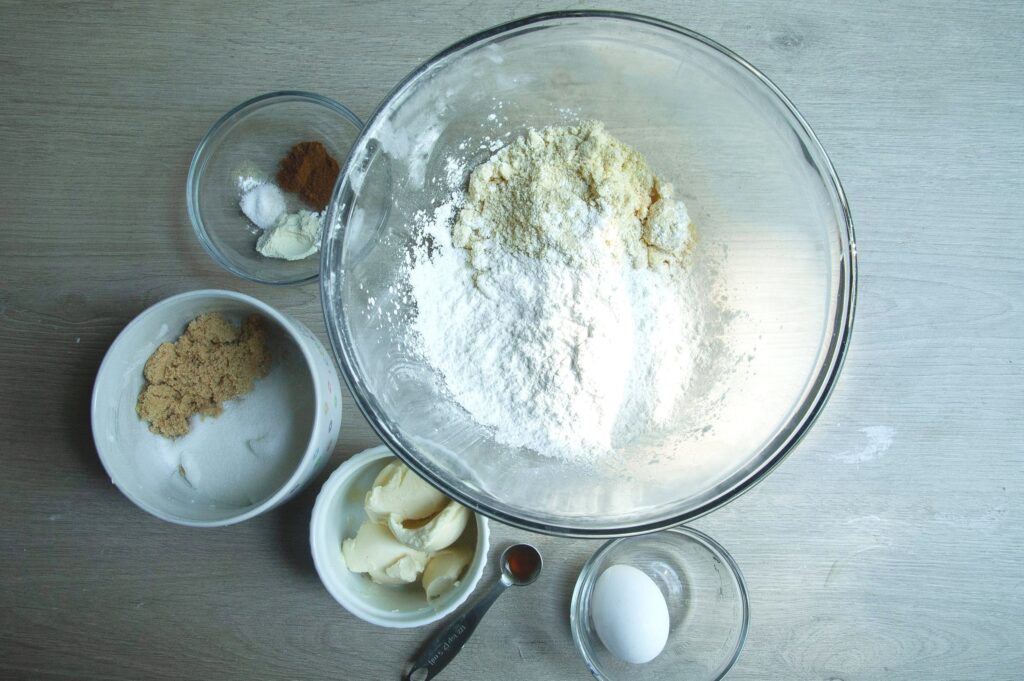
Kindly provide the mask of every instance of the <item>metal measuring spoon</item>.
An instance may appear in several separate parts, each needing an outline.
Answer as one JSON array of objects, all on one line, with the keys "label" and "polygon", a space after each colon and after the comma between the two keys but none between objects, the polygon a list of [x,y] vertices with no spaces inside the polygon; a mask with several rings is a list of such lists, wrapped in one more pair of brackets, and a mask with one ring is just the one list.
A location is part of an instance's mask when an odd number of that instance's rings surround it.
[{"label": "metal measuring spoon", "polygon": [[525,586],[535,581],[541,571],[543,561],[536,548],[528,544],[517,544],[507,548],[501,555],[501,575],[499,580],[467,610],[448,625],[428,644],[414,662],[403,681],[428,681],[433,678],[451,662],[472,634],[488,609],[509,586]]}]

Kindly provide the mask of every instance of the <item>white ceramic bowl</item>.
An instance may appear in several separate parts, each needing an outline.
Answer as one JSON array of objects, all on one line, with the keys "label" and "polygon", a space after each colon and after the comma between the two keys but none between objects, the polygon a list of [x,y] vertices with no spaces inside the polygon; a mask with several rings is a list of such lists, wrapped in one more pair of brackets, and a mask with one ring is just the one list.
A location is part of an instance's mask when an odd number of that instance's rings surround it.
[{"label": "white ceramic bowl", "polygon": [[[336,443],[342,421],[338,373],[324,347],[308,328],[255,298],[227,290],[199,290],[172,296],[143,311],[116,338],[102,362],[94,386],[91,405],[93,434],[99,457],[115,485],[140,508],[164,520],[190,526],[221,526],[243,521],[283,503],[309,482],[324,467]],[[236,323],[253,312],[262,315],[267,323],[267,343],[272,359],[270,374],[258,380],[250,393],[224,404],[224,412],[216,418],[193,417],[189,434],[172,440],[152,433],[135,412],[136,400],[144,384],[143,366],[160,343],[177,340],[191,320],[205,312],[220,312]]]},{"label": "white ceramic bowl", "polygon": [[403,628],[422,626],[436,621],[451,613],[469,597],[481,578],[489,550],[489,530],[487,518],[475,513],[475,523],[470,523],[459,542],[475,543],[475,553],[465,575],[457,587],[432,603],[428,602],[419,582],[399,587],[374,584],[366,575],[350,572],[342,560],[341,545],[343,540],[353,536],[367,517],[363,508],[365,494],[382,468],[396,457],[385,446],[379,446],[357,454],[340,466],[325,483],[316,501],[312,514],[310,540],[315,566],[325,587],[344,608],[364,621],[384,627]]}]

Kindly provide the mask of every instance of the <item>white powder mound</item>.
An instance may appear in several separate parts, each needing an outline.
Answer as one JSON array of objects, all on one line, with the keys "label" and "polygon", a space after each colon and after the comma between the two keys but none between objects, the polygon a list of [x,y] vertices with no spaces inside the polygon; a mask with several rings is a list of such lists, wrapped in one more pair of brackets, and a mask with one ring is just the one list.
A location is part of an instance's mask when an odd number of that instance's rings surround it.
[{"label": "white powder mound", "polygon": [[[270,373],[256,382],[251,392],[239,398],[225,402],[223,413],[214,418],[193,416],[190,433],[178,438],[170,439],[151,434],[146,423],[136,418],[129,431],[139,453],[138,464],[141,476],[158,489],[170,488],[169,494],[189,502],[241,508],[259,503],[285,483],[294,471],[307,445],[315,411],[312,388],[301,352],[289,343],[275,345],[271,348],[274,358]],[[136,417],[132,406],[130,417]]]},{"label": "white powder mound", "polygon": [[[684,205],[668,198],[672,189],[658,183],[641,156],[612,138],[597,123],[573,128],[548,128],[512,144],[472,173],[467,206],[458,195],[430,215],[420,214],[417,226],[423,237],[407,277],[417,308],[412,345],[441,374],[452,397],[478,422],[492,429],[497,442],[572,461],[592,460],[619,448],[639,435],[671,423],[675,408],[690,382],[703,329],[700,299],[682,264],[693,237]],[[660,241],[644,236],[660,230]],[[660,228],[649,220],[661,214]],[[594,182],[596,170],[605,173]]]},{"label": "white powder mound", "polygon": [[274,183],[263,183],[251,188],[242,195],[239,202],[240,208],[245,216],[258,227],[265,230],[271,227],[274,223],[286,210],[286,204],[284,194]]}]

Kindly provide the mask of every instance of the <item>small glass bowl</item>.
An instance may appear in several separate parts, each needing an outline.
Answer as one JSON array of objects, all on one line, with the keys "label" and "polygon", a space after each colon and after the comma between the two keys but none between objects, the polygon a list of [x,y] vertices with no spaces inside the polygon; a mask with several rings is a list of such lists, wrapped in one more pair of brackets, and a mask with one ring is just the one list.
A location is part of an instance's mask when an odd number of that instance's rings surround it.
[{"label": "small glass bowl", "polygon": [[[214,124],[198,145],[189,168],[186,190],[187,211],[199,241],[217,263],[236,276],[255,282],[276,285],[303,283],[316,279],[321,268],[318,254],[296,262],[264,257],[256,251],[256,242],[261,230],[249,221],[239,209],[239,176],[255,174],[273,181],[280,161],[295,143],[320,140],[339,164],[343,165],[350,149],[363,127],[362,121],[343,105],[319,94],[297,91],[280,91],[262,95],[246,101],[227,112]],[[286,193],[288,210],[313,209],[296,196]]]},{"label": "small glass bowl", "polygon": [[[610,540],[601,547],[584,566],[576,583],[570,608],[571,629],[576,646],[593,676],[602,681],[618,681],[643,676],[672,678],[688,681],[713,681],[723,678],[737,660],[745,640],[749,616],[747,592],[741,571],[726,550],[707,535],[687,527],[678,527],[651,534]],[[664,650],[650,662],[640,665],[624,662],[610,653],[598,637],[591,618],[590,601],[596,579],[609,567],[618,564],[630,565],[642,571],[653,580],[666,599],[670,620],[669,636]]]}]

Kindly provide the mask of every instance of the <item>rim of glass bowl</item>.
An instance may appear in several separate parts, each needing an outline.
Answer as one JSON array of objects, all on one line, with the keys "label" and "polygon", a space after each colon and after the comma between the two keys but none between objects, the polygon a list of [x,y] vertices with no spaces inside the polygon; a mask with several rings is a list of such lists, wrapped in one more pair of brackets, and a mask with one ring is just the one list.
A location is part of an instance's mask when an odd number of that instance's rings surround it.
[{"label": "rim of glass bowl", "polygon": [[[584,619],[588,613],[584,609],[584,599],[589,597],[597,576],[595,572],[608,553],[622,542],[632,540],[633,536],[609,540],[598,549],[583,566],[575,584],[570,605],[570,626],[575,646],[591,674],[601,681],[610,681],[594,662],[583,640]],[[734,665],[743,649],[749,626],[749,600],[747,586],[741,570],[729,552],[719,543],[703,532],[686,526],[665,529],[664,532],[681,535],[693,540],[702,545],[725,564],[736,582],[742,610],[742,619],[740,632],[734,649],[728,661],[719,671],[714,681],[724,678]]]},{"label": "rim of glass bowl", "polygon": [[[272,286],[281,286],[305,283],[315,280],[319,275],[319,270],[311,275],[276,281],[269,281],[254,276],[237,267],[223,256],[211,239],[199,211],[199,187],[203,179],[209,156],[205,153],[211,142],[244,117],[256,111],[281,102],[304,102],[322,106],[338,114],[357,128],[356,140],[361,136],[364,124],[354,113],[341,103],[317,93],[298,90],[282,90],[267,93],[251,98],[237,105],[221,116],[210,128],[198,144],[191,160],[186,182],[186,207],[194,231],[200,243],[213,260],[225,270],[245,280]],[[335,185],[341,181],[341,172]]]},{"label": "rim of glass bowl", "polygon": [[[581,10],[540,13],[490,28],[457,42],[425,61],[397,84],[380,103],[352,146],[357,149],[366,134],[386,111],[389,103],[413,81],[443,59],[472,45],[534,24],[564,19],[595,18],[633,22],[661,28],[700,42],[738,64],[771,92],[788,113],[808,159],[818,159],[813,165],[821,180],[833,193],[844,227],[839,234],[842,253],[838,263],[837,306],[835,316],[830,322],[830,334],[822,368],[807,387],[808,398],[799,405],[786,426],[764,447],[740,480],[727,487],[722,487],[700,505],[672,516],[627,526],[594,527],[577,525],[568,520],[558,523],[543,522],[530,518],[522,518],[471,497],[434,473],[419,461],[412,448],[387,427],[375,398],[366,392],[361,378],[354,369],[357,363],[350,338],[340,330],[348,328],[344,306],[337,308],[337,318],[332,324],[328,304],[328,278],[321,279],[321,298],[327,334],[355,403],[376,433],[400,459],[447,495],[473,510],[502,523],[530,531],[559,536],[589,538],[630,536],[657,531],[696,519],[744,494],[781,463],[802,439],[818,417],[833,390],[846,356],[851,336],[856,304],[857,274],[857,252],[852,218],[846,197],[835,169],[814,133],[793,104],[772,81],[740,56],[705,36],[675,24],[643,15],[623,12]],[[341,172],[328,208],[325,225],[333,226],[337,221],[344,178],[350,173],[353,158],[350,153]],[[340,226],[334,239],[328,239],[326,229],[320,271],[324,272],[336,249],[340,250],[344,241],[344,227]]]}]

